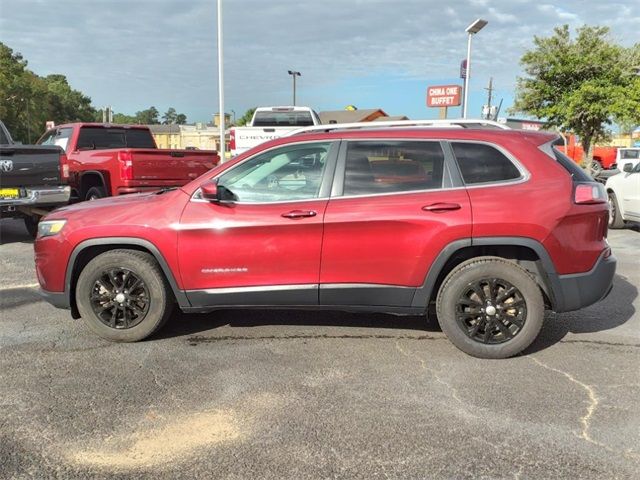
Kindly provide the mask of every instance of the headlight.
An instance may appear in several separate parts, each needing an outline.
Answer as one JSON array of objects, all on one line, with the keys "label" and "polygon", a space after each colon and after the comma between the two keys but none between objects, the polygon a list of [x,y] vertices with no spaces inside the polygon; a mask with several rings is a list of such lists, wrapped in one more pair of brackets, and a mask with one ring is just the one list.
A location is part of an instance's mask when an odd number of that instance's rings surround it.
[{"label": "headlight", "polygon": [[38,224],[38,236],[43,237],[55,235],[59,233],[62,229],[66,223],[66,220],[62,219],[61,220],[57,220],[43,221]]}]

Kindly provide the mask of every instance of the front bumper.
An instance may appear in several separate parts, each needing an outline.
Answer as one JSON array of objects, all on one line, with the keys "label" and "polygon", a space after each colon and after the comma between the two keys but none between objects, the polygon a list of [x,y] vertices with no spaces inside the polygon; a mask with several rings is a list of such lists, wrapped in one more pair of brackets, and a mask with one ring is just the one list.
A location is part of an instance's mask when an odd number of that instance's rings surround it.
[{"label": "front bumper", "polygon": [[6,199],[0,200],[0,205],[4,207],[36,206],[57,205],[63,205],[69,202],[71,190],[69,186],[40,186],[38,187],[23,187],[26,191],[26,196],[15,199]]},{"label": "front bumper", "polygon": [[588,272],[578,274],[562,275],[557,276],[559,289],[556,295],[556,300],[555,311],[560,312],[565,312],[577,310],[593,304],[605,298],[612,290],[617,261],[613,254],[605,258],[604,252],[599,258],[594,267]]},{"label": "front bumper", "polygon": [[57,308],[64,309],[70,309],[69,295],[65,292],[50,292],[45,290],[41,288],[38,293],[43,299],[49,303]]}]

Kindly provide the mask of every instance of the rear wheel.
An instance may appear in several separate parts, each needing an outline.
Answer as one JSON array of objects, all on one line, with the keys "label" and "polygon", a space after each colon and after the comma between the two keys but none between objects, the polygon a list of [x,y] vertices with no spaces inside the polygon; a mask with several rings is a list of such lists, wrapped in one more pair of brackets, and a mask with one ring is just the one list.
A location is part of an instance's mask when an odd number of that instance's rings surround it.
[{"label": "rear wheel", "polygon": [[96,187],[91,187],[87,192],[85,196],[85,200],[88,201],[94,200],[106,197],[107,195],[105,190],[103,186],[98,186]]},{"label": "rear wheel", "polygon": [[624,227],[625,223],[619,210],[616,194],[612,192],[608,192],[609,214],[609,228],[614,229],[619,229]]},{"label": "rear wheel", "polygon": [[122,342],[132,342],[144,339],[162,327],[171,314],[173,306],[173,298],[163,274],[154,258],[148,253],[132,250],[111,250],[92,259],[81,272],[76,287],[76,301],[80,315],[85,323],[94,333],[108,340]]},{"label": "rear wheel", "polygon": [[518,354],[533,342],[541,329],[544,316],[544,304],[541,290],[533,277],[525,270],[513,262],[497,257],[480,257],[462,263],[447,276],[439,291],[436,304],[438,321],[443,331],[454,345],[466,353],[479,358],[506,358]]},{"label": "rear wheel", "polygon": [[599,160],[595,159],[591,161],[590,167],[591,175],[594,177],[598,175],[602,172],[603,168],[602,165]]}]

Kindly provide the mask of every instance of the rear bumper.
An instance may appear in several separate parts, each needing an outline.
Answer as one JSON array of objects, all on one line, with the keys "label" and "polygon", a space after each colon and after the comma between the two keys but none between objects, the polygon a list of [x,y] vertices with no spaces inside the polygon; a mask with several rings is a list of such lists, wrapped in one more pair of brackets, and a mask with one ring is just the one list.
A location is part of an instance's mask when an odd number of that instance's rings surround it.
[{"label": "rear bumper", "polygon": [[57,308],[64,309],[70,309],[69,296],[64,292],[50,292],[45,290],[41,288],[39,291],[39,295],[46,301]]},{"label": "rear bumper", "polygon": [[594,267],[588,272],[579,274],[561,275],[557,277],[558,283],[558,287],[555,309],[558,312],[566,312],[580,309],[596,303],[606,297],[612,289],[613,285],[613,279],[616,271],[617,261],[613,254],[606,258],[603,253],[599,258]]},{"label": "rear bumper", "polygon": [[0,200],[0,205],[4,207],[35,206],[58,205],[63,205],[69,202],[71,190],[69,186],[43,186],[39,187],[24,187],[27,196],[16,199],[6,199]]}]

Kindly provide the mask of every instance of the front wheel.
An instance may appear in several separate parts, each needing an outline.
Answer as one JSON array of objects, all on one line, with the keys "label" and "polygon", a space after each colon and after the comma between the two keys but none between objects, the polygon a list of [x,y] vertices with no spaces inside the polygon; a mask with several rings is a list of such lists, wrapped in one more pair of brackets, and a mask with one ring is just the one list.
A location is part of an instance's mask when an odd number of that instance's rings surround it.
[{"label": "front wheel", "polygon": [[466,353],[479,358],[507,358],[519,353],[530,345],[538,335],[544,318],[544,304],[541,290],[531,274],[513,262],[497,257],[479,257],[462,263],[446,277],[439,291],[436,304],[438,321],[443,331],[454,345]]},{"label": "front wheel", "polygon": [[105,339],[120,342],[132,342],[144,339],[162,327],[171,314],[173,306],[173,298],[164,276],[156,261],[150,254],[134,250],[119,249],[106,252],[92,259],[81,272],[76,287],[76,301],[80,315],[90,330]]}]

